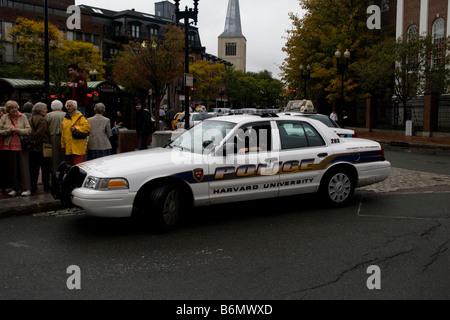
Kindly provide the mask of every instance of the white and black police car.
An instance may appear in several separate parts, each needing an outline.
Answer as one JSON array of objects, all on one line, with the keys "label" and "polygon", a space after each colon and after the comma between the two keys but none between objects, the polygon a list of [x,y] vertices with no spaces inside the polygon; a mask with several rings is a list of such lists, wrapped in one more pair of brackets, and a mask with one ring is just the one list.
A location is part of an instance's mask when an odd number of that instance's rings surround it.
[{"label": "white and black police car", "polygon": [[176,225],[184,211],[191,207],[319,192],[331,206],[342,206],[351,201],[355,188],[383,181],[389,176],[391,164],[385,160],[383,147],[375,141],[356,138],[341,138],[331,129],[317,120],[280,114],[221,116],[205,120],[168,143],[165,147],[119,154],[88,161],[71,168],[62,162],[54,179],[53,195],[68,205],[81,207],[88,214],[105,217],[143,217],[154,229],[167,230]]}]

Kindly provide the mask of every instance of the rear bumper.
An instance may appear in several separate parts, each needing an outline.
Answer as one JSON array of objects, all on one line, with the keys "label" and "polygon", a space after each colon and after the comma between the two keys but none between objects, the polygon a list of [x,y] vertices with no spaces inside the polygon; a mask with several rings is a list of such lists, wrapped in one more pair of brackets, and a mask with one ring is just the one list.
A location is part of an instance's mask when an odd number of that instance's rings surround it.
[{"label": "rear bumper", "polygon": [[357,187],[361,187],[372,184],[380,182],[386,180],[389,176],[391,169],[391,165],[389,161],[381,161],[377,162],[373,162],[364,164],[360,164],[357,166],[358,176],[358,182]]}]

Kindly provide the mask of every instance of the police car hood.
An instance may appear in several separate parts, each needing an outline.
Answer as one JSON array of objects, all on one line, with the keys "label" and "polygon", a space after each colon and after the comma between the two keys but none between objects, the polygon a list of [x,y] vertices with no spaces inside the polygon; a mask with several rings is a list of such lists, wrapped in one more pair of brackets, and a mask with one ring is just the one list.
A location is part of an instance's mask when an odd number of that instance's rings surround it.
[{"label": "police car hood", "polygon": [[93,175],[99,177],[125,177],[138,174],[145,175],[151,172],[163,172],[168,173],[172,170],[176,170],[176,167],[183,163],[184,158],[188,163],[192,161],[194,157],[198,157],[202,155],[196,155],[180,149],[171,149],[158,148],[154,149],[130,152],[104,157],[89,161],[84,162],[78,165],[82,169],[89,175]]}]

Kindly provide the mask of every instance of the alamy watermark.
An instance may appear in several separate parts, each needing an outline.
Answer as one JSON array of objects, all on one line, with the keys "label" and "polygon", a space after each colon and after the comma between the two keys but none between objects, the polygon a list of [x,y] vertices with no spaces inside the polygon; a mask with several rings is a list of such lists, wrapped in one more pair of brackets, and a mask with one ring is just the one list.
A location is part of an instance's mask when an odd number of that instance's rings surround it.
[{"label": "alamy watermark", "polygon": [[81,270],[79,266],[75,265],[72,265],[67,268],[66,273],[70,275],[66,281],[66,285],[69,290],[75,290],[73,289],[80,290],[81,288]]},{"label": "alamy watermark", "polygon": [[69,30],[72,30],[77,29],[77,30],[81,29],[81,10],[78,6],[74,5],[72,5],[67,8],[66,13],[71,14],[71,15],[67,20],[66,25]]},{"label": "alamy watermark", "polygon": [[370,291],[375,289],[380,290],[381,288],[381,271],[380,267],[375,265],[372,265],[367,268],[366,274],[370,274],[366,282],[367,287]]}]

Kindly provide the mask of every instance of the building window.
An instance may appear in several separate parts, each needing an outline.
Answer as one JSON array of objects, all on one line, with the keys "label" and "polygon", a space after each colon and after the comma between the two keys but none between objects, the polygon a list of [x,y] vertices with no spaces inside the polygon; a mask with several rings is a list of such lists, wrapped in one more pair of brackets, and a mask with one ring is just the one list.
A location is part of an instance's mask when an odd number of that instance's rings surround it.
[{"label": "building window", "polygon": [[114,28],[114,35],[117,37],[121,35],[121,25],[115,25]]},{"label": "building window", "polygon": [[131,28],[131,33],[132,37],[137,38],[141,37],[140,36],[140,26],[136,25],[132,25]]},{"label": "building window", "polygon": [[226,56],[236,56],[237,52],[237,47],[236,43],[226,43]]},{"label": "building window", "polygon": [[412,25],[408,28],[407,33],[407,39],[408,41],[415,40],[418,38],[418,29],[416,25]]},{"label": "building window", "polygon": [[437,18],[439,19],[436,19],[432,26],[432,35],[433,43],[435,47],[435,52],[433,55],[431,63],[432,64],[431,68],[439,68],[442,59],[443,53],[443,45],[445,38],[445,23],[443,19],[441,18]]},{"label": "building window", "polygon": [[152,27],[150,29],[150,35],[153,36],[158,36],[158,28]]}]

